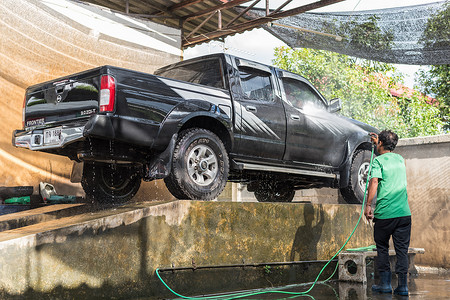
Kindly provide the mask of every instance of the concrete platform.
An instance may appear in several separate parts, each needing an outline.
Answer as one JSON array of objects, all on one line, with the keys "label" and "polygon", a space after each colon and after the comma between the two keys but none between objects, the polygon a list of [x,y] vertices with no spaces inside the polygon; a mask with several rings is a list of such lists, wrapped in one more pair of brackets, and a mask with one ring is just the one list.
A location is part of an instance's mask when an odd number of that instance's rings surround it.
[{"label": "concrete platform", "polygon": [[[155,276],[155,268],[193,267],[189,269],[165,272],[163,276],[173,288],[187,295],[194,295],[200,290],[206,293],[283,285],[310,281],[313,275],[318,273],[324,263],[310,262],[330,258],[343,243],[350,233],[359,216],[360,205],[317,205],[294,203],[255,203],[179,201],[131,203],[120,207],[60,218],[0,232],[0,298],[43,296],[78,298],[88,295],[95,297],[150,297],[158,298],[172,296]],[[362,221],[348,247],[359,247],[371,244],[372,234],[370,226]],[[236,266],[223,271],[213,268],[197,269],[193,266],[234,265],[248,264],[248,267]],[[331,274],[334,264],[326,274]]]},{"label": "concrete platform", "polygon": [[14,229],[27,226],[52,220],[74,215],[82,212],[88,209],[85,204],[57,204],[55,205],[50,205],[37,208],[30,209],[29,206],[25,208],[25,210],[18,212],[0,215],[0,232]]}]

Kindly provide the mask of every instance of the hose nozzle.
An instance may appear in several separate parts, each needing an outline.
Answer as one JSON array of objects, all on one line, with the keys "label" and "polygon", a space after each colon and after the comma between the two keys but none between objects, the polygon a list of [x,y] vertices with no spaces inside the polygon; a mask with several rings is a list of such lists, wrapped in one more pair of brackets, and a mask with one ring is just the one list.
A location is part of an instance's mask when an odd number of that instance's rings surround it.
[{"label": "hose nozzle", "polygon": [[373,132],[369,132],[368,135],[369,137],[370,135],[371,139],[372,145],[375,145],[376,143],[377,138],[378,140],[378,136],[377,134]]}]

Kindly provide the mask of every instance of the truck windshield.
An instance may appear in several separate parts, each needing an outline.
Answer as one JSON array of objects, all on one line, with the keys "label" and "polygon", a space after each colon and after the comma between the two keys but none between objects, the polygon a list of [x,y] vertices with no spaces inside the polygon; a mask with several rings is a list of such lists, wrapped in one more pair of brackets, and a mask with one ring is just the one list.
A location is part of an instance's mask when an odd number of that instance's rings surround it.
[{"label": "truck windshield", "polygon": [[156,75],[183,81],[205,85],[218,88],[225,88],[224,80],[223,75],[223,70],[219,58],[215,58],[211,59],[203,60],[187,64],[176,65],[172,67],[164,68],[155,72]]}]

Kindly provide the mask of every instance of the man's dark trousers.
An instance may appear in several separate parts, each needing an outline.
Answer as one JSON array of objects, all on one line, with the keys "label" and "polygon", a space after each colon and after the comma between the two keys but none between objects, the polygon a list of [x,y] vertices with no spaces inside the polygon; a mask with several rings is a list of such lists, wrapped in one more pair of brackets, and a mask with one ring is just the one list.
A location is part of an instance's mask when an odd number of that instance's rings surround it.
[{"label": "man's dark trousers", "polygon": [[389,240],[391,235],[392,235],[397,261],[395,268],[395,273],[400,273],[407,274],[408,270],[408,250],[410,242],[411,228],[411,216],[403,217],[387,219],[374,219],[375,224],[374,227],[374,238],[377,249],[377,265],[378,271],[383,271],[390,272],[389,253]]}]

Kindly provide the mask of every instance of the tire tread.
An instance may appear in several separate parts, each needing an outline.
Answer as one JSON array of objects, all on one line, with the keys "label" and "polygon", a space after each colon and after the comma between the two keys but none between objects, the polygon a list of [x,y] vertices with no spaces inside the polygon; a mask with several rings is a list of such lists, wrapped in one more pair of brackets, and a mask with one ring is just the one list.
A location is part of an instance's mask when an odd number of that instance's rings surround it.
[{"label": "tire tread", "polygon": [[[183,170],[180,170],[176,162],[184,155],[182,148],[188,139],[197,134],[206,134],[211,135],[222,150],[223,158],[224,161],[228,162],[228,155],[220,138],[212,132],[206,129],[200,128],[191,128],[181,132],[178,138],[174,151],[173,156],[172,169],[168,177],[164,179],[167,189],[178,199],[201,200],[214,200],[223,190],[225,188],[226,178],[225,179],[225,183],[219,185],[218,189],[204,193],[199,197],[193,194],[187,189],[185,187],[183,183]],[[228,168],[225,173],[226,177],[228,176]]]},{"label": "tire tread", "polygon": [[[365,149],[360,149],[356,151],[355,152],[352,158],[352,164],[350,170],[349,183],[347,187],[339,189],[345,201],[350,204],[362,204],[363,199],[359,199],[356,194],[353,186],[354,186],[355,183],[352,175],[356,172],[358,172],[360,165],[356,166],[354,163],[360,155],[364,158],[364,156],[368,153],[370,153],[370,151]],[[356,184],[357,186],[357,181]]]}]

